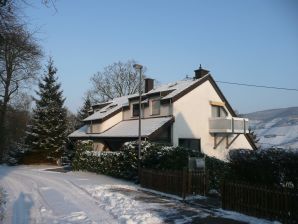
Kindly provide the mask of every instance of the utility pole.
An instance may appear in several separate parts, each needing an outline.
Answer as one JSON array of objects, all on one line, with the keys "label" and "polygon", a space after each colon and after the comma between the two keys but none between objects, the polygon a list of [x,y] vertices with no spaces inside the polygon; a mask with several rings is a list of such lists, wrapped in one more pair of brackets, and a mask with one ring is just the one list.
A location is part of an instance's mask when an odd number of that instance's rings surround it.
[{"label": "utility pole", "polygon": [[138,176],[140,182],[141,170],[141,105],[142,87],[142,70],[143,66],[139,64],[134,64],[133,66],[136,71],[136,73],[139,72],[139,120],[138,137]]}]

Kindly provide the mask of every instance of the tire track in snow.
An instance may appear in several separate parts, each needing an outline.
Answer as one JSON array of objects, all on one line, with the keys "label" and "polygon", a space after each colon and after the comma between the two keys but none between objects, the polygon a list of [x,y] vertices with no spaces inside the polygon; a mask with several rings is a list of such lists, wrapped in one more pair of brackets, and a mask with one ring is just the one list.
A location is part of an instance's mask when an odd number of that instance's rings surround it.
[{"label": "tire track in snow", "polygon": [[[58,221],[58,223],[114,223],[112,217],[98,207],[94,199],[84,192],[75,188],[61,176],[47,174],[46,172],[39,172],[35,170],[25,169],[27,170],[17,169],[10,173],[9,176],[5,176],[1,182],[6,182],[5,188],[9,189],[10,199],[11,197],[9,209],[11,216],[7,221],[13,220],[8,223],[21,223],[17,220],[14,222],[13,217],[25,218],[29,223],[49,223],[49,221]],[[26,209],[20,205],[19,211],[14,208],[13,202],[18,201],[18,204],[28,201],[28,194],[33,200],[34,204],[29,212],[30,217],[26,217],[28,213],[21,213]],[[16,200],[21,192],[26,192],[26,197],[24,196],[22,201]],[[59,209],[57,211],[57,204]]]},{"label": "tire track in snow", "polygon": [[[35,208],[39,206],[41,202],[37,196],[33,194],[34,190],[34,187],[30,187],[30,184],[35,184],[31,180],[29,184],[27,180],[22,180],[14,173],[10,173],[10,176],[5,176],[1,182],[8,194],[7,208],[6,210],[5,223],[25,223],[23,224],[32,223],[41,223],[42,218],[36,210]],[[34,221],[29,217],[34,216]]]}]

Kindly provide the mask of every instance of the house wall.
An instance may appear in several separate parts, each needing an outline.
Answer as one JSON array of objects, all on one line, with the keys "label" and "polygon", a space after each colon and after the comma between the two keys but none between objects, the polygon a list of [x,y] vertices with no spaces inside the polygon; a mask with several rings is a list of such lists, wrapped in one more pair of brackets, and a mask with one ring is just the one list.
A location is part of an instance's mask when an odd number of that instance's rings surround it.
[{"label": "house wall", "polygon": [[[225,159],[227,154],[230,149],[237,148],[244,148],[253,149],[249,143],[244,135],[242,134],[237,138],[235,142],[231,145],[229,149],[226,149],[226,143],[225,139],[216,149],[213,149],[214,145],[214,138],[209,132],[209,119],[211,116],[211,108],[210,101],[221,101],[221,99],[218,95],[209,81],[207,81],[202,84],[179,99],[173,103],[173,114],[175,117],[175,121],[173,125],[173,144],[177,147],[179,138],[196,138],[201,139],[201,148],[202,152],[210,156],[216,157],[220,159]],[[231,117],[230,112],[227,117]],[[234,135],[230,135],[231,140]]]},{"label": "house wall", "polygon": [[152,115],[152,108],[151,110],[152,106],[150,101],[149,104],[144,109],[144,118],[156,117],[163,116],[167,116],[171,115],[170,105],[168,104],[161,104],[160,107],[160,114],[158,115]]},{"label": "house wall", "polygon": [[92,130],[91,128],[92,132],[93,133],[100,133],[100,129],[101,123],[98,121],[92,121]]},{"label": "house wall", "polygon": [[126,109],[124,110],[123,111],[123,120],[127,120],[131,119],[131,113],[130,109]]},{"label": "house wall", "polygon": [[108,119],[103,122],[93,123],[92,126],[92,133],[100,133],[105,131],[115,125],[121,121],[122,121],[122,111],[120,112]]},{"label": "house wall", "polygon": [[99,141],[94,141],[93,144],[93,150],[98,151],[109,151],[109,150],[105,144]]},{"label": "house wall", "polygon": [[[158,115],[150,115],[152,114],[151,107],[151,102],[149,98],[149,103],[147,104],[142,104],[142,118],[158,117],[161,116],[167,116],[171,115],[171,108],[170,104],[161,104],[160,109],[160,114]],[[132,104],[137,103],[139,102],[137,101],[132,101],[130,104],[130,109],[127,109],[123,111],[123,120],[135,119],[137,117],[132,117]]]}]

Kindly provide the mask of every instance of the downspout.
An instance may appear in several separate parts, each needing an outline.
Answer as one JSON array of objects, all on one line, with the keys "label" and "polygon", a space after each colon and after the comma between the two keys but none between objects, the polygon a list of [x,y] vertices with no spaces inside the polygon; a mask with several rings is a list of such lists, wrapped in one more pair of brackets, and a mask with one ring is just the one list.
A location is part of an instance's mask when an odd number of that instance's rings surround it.
[{"label": "downspout", "polygon": [[[173,128],[175,120],[174,121],[171,125],[171,137],[170,135],[171,139],[171,143],[173,146]],[[173,116],[173,108],[172,99],[170,99],[170,106],[169,104],[170,108],[170,115]]]}]

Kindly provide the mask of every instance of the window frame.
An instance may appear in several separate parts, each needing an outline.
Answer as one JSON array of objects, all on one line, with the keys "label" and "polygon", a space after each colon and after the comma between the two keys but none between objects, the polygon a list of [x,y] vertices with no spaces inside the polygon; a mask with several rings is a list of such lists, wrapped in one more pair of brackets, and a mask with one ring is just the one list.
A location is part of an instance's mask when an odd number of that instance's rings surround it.
[{"label": "window frame", "polygon": [[[199,138],[178,138],[178,146],[184,147],[190,150],[195,150],[197,152],[202,153],[201,143],[201,139]],[[188,147],[183,146],[181,143],[182,140],[186,141],[191,141],[189,140],[196,141],[197,141],[198,145],[198,149],[193,149],[189,147],[191,145],[190,142],[188,143]]]},{"label": "window frame", "polygon": [[[132,103],[131,106],[131,117],[137,117],[141,116],[141,112],[139,107],[139,103],[138,102],[136,103]],[[137,104],[137,108],[139,112],[139,114],[138,115],[134,115],[134,108]]]},{"label": "window frame", "polygon": [[[150,109],[151,107],[151,116],[153,116],[160,115],[161,109],[161,105],[160,98],[154,98],[156,99],[152,99],[150,100],[151,104]],[[159,102],[158,113],[153,113],[153,103],[158,101]]]},{"label": "window frame", "polygon": [[[211,105],[211,117],[216,118],[224,118],[228,117],[229,114],[228,113],[225,107],[223,106],[215,105]],[[215,117],[213,111],[215,107],[216,109],[216,115]],[[223,115],[225,116],[220,116]]]}]

